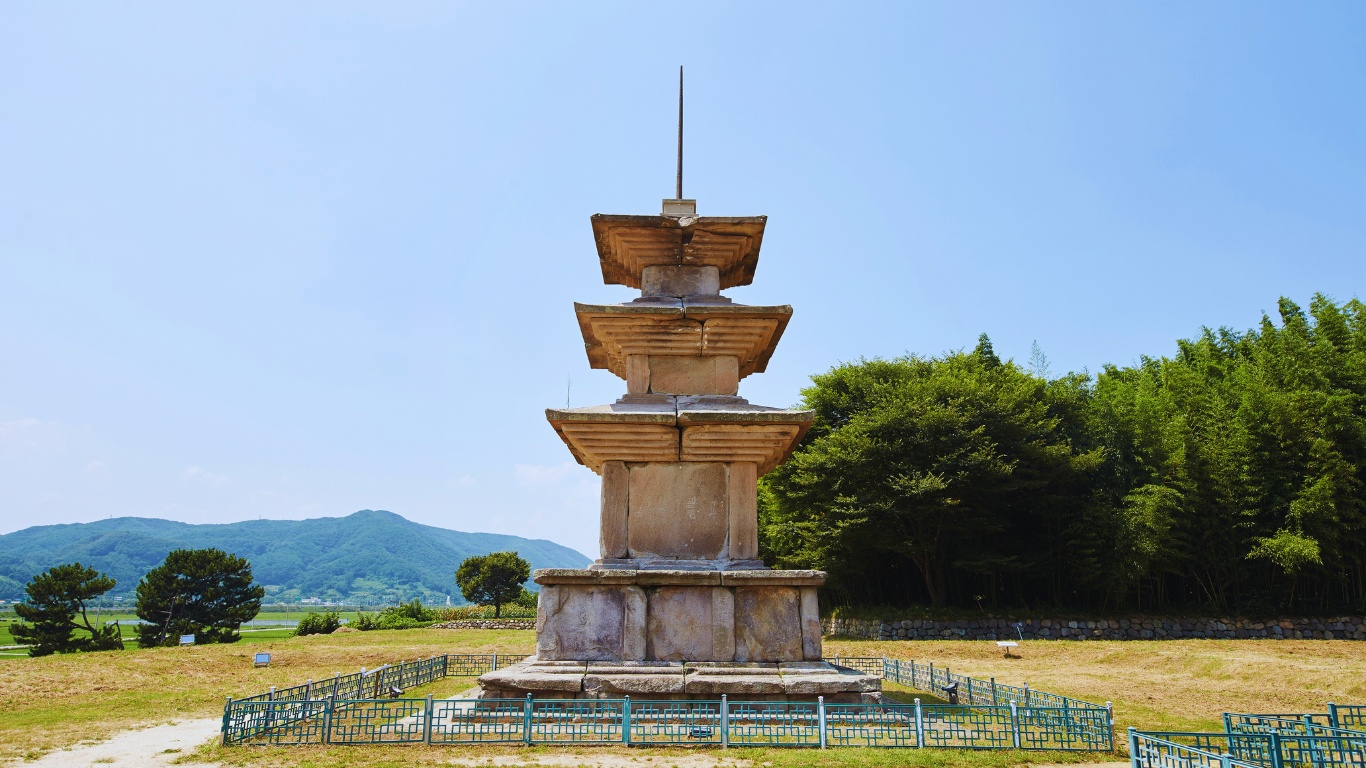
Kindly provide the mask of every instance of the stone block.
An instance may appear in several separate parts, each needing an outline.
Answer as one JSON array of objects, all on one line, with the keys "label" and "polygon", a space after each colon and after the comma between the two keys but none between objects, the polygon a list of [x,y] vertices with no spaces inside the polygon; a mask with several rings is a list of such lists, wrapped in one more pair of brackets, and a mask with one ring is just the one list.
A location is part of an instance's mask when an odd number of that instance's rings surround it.
[{"label": "stone block", "polygon": [[799,609],[801,625],[802,646],[803,658],[809,661],[818,662],[822,657],[822,640],[817,591],[816,587],[801,587],[800,592],[800,604]]},{"label": "stone block", "polygon": [[484,695],[491,698],[502,698],[507,697],[520,698],[528,693],[540,695],[547,693],[563,695],[571,699],[580,692],[587,665],[583,662],[536,662],[519,663],[506,668],[493,671],[479,677],[478,682],[484,690]]},{"label": "stone block", "polygon": [[735,655],[734,596],[732,590],[724,588],[712,589],[712,654],[711,659],[720,661],[733,660]]},{"label": "stone block", "polygon": [[648,356],[638,354],[626,356],[626,371],[627,393],[633,395],[641,395],[649,393],[650,370]]},{"label": "stone block", "polygon": [[718,663],[688,663],[684,690],[687,694],[717,696],[724,694],[737,698],[747,695],[766,695],[781,694],[783,690],[782,678],[776,664],[744,663]]},{"label": "stone block", "polygon": [[537,634],[537,655],[540,660],[643,660],[645,649],[645,594],[639,587],[622,585],[596,586],[554,585],[542,587],[538,603]]},{"label": "stone block", "polygon": [[616,461],[603,462],[602,469],[600,531],[600,557],[604,559],[618,559],[627,557],[628,548],[627,537],[629,472],[624,462]]},{"label": "stone block", "polygon": [[628,549],[631,557],[656,558],[715,559],[724,556],[726,550],[728,481],[726,465],[717,463],[648,463],[629,464],[628,519]]},{"label": "stone block", "polygon": [[656,265],[643,267],[641,278],[642,296],[667,296],[678,297],[718,295],[720,290],[720,278],[719,269],[714,266],[695,266]]},{"label": "stone block", "polygon": [[683,693],[685,680],[684,665],[680,662],[645,661],[641,662],[624,662],[590,663],[582,685],[585,694],[594,698],[619,698],[623,696],[650,697],[670,697]]},{"label": "stone block", "polygon": [[[651,355],[648,364],[649,392],[656,394],[677,395],[734,395],[738,392],[739,370],[738,358],[730,355],[712,356],[655,356]],[[628,384],[630,370],[628,366]]]},{"label": "stone block", "polygon": [[784,692],[790,695],[813,696],[818,695],[831,696],[843,693],[861,693],[881,690],[881,682],[879,678],[846,668],[842,669],[824,662],[799,662],[778,664],[783,683]]},{"label": "stone block", "polygon": [[782,662],[801,661],[804,657],[799,601],[799,589],[794,587],[761,586],[736,588],[735,594],[736,660],[744,662]]},{"label": "stone block", "polygon": [[689,660],[712,660],[713,634],[712,595],[713,587],[658,587],[647,591],[647,644],[646,659],[653,660],[684,661]]},{"label": "stone block", "polygon": [[734,560],[753,560],[758,558],[757,527],[757,465],[749,462],[730,463],[728,495],[729,557]]}]

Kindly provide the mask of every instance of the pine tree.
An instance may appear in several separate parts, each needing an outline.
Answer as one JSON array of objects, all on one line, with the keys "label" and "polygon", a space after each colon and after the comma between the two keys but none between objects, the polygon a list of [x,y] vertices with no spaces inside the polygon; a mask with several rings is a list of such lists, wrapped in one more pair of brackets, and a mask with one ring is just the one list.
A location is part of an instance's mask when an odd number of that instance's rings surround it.
[{"label": "pine tree", "polygon": [[[94,626],[87,615],[86,606],[89,601],[106,593],[115,586],[115,580],[79,563],[57,565],[35,576],[26,586],[27,602],[14,605],[16,613],[26,624],[16,624],[12,630],[15,640],[30,645],[29,654],[35,656],[82,651],[119,650],[123,647],[118,624],[102,627]],[[87,632],[86,636],[72,636],[79,631]]]},{"label": "pine tree", "polygon": [[181,635],[194,635],[198,644],[234,642],[241,638],[238,630],[243,622],[251,620],[259,611],[265,589],[254,584],[250,563],[244,559],[216,549],[183,549],[169,552],[164,563],[148,572],[137,586],[137,615],[147,623],[138,626],[139,643],[143,648],[174,644]]}]

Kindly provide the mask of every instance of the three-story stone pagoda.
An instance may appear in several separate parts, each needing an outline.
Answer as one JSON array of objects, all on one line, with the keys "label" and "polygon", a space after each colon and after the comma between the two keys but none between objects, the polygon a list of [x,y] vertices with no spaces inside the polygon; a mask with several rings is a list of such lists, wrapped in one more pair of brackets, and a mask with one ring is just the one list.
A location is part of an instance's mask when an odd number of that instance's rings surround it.
[{"label": "three-story stone pagoda", "polygon": [[756,479],[787,459],[809,426],[814,413],[757,406],[738,396],[739,380],[765,369],[792,313],[791,306],[745,306],[720,295],[720,290],[752,283],[767,217],[697,217],[693,200],[669,199],[658,216],[595,215],[591,218],[604,282],[639,289],[642,297],[619,305],[574,305],[591,368],[606,369],[627,381],[627,394],[611,405],[547,411],[547,418],[577,460],[602,476],[599,560],[586,569],[540,569],[533,576],[540,589],[535,657],[479,678],[485,697],[607,698],[714,699],[723,694],[750,700],[870,701],[879,697],[880,680],[822,662],[817,590],[826,577],[821,571],[769,570],[758,557]]}]

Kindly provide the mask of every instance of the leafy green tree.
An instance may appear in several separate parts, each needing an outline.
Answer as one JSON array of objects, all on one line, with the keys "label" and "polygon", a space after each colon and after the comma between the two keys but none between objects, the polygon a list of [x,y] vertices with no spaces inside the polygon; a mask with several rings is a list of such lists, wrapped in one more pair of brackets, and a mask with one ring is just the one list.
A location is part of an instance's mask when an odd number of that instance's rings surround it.
[{"label": "leafy green tree", "polygon": [[244,559],[216,549],[181,549],[170,552],[163,564],[147,572],[137,587],[136,614],[146,622],[138,627],[139,644],[145,648],[177,643],[178,636],[194,634],[198,644],[235,642],[240,638],[239,627],[258,613],[265,589],[254,584],[250,563]]},{"label": "leafy green tree", "polygon": [[519,556],[516,551],[491,553],[486,555],[469,557],[462,562],[455,574],[455,579],[465,599],[478,605],[494,605],[496,618],[501,616],[501,605],[513,602],[519,598],[524,590],[523,586],[530,576],[530,564]]},{"label": "leafy green tree", "polygon": [[866,570],[866,563],[906,563],[914,570],[923,595],[936,605],[945,605],[972,592],[956,588],[951,570],[973,573],[976,581],[990,583],[1002,575],[1048,564],[1048,551],[1030,547],[1040,526],[1055,525],[1051,518],[1074,475],[1097,463],[1099,457],[1073,446],[1057,411],[1067,409],[1066,397],[1051,397],[1047,382],[997,358],[984,334],[974,352],[935,359],[911,357],[846,364],[813,379],[814,386],[803,391],[806,407],[816,410],[815,422],[802,449],[766,479],[764,532],[780,565],[818,567],[830,571],[834,587],[850,600],[866,599],[887,583],[884,574]]},{"label": "leafy green tree", "polygon": [[1171,357],[1143,357],[1133,366],[1107,366],[1096,376],[1069,374],[1051,379],[1043,351],[1035,348],[1028,371],[998,356],[984,334],[969,353],[851,362],[814,377],[802,397],[816,419],[797,452],[760,482],[761,554],[774,565],[827,569],[828,603],[906,605],[922,602],[971,608],[979,595],[1010,606],[1162,610],[1177,607],[1268,613],[1294,607],[1321,612],[1366,609],[1366,305],[1315,296],[1306,310],[1285,298],[1255,329],[1204,329],[1194,338],[1178,341]]},{"label": "leafy green tree", "polygon": [[[116,581],[78,562],[53,567],[35,576],[26,586],[27,601],[14,606],[15,613],[25,622],[13,625],[11,631],[16,640],[29,646],[30,655],[35,656],[82,651],[121,650],[123,646],[119,625],[97,626],[92,624],[87,614],[87,603],[112,589]],[[85,635],[74,635],[78,632],[89,633]]]}]

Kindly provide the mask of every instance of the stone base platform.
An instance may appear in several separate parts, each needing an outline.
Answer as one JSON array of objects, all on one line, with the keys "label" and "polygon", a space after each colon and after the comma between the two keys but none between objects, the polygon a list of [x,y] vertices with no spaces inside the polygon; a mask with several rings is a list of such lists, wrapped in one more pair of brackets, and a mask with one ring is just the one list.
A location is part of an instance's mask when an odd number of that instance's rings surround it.
[{"label": "stone base platform", "polygon": [[825,574],[817,571],[752,569],[719,569],[714,561],[711,570],[602,568],[537,570],[533,579],[540,585],[537,622],[537,658],[544,662],[681,662],[699,660],[746,663],[820,662],[821,634],[816,588],[824,582]]},{"label": "stone base platform", "polygon": [[629,696],[637,700],[718,700],[723,694],[736,701],[814,701],[819,696],[832,703],[879,703],[881,699],[881,679],[824,662],[749,663],[724,662],[542,661],[534,657],[517,664],[479,677],[483,698],[524,698],[529,694],[538,699],[615,699]]}]

